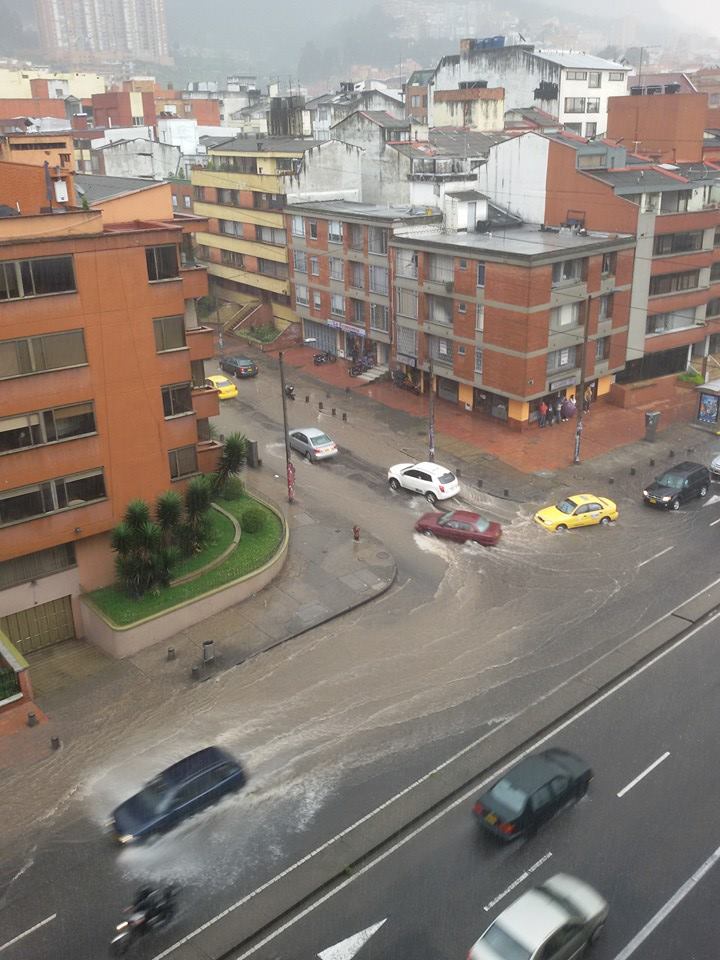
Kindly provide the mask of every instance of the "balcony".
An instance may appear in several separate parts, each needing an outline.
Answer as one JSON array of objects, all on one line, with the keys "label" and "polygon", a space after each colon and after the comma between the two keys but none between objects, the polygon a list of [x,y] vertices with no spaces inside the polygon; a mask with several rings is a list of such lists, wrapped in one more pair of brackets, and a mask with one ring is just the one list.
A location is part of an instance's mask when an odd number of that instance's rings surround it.
[{"label": "balcony", "polygon": [[219,412],[219,401],[217,391],[212,388],[198,387],[192,389],[192,401],[193,409],[198,419],[203,419],[217,416]]},{"label": "balcony", "polygon": [[215,346],[214,341],[215,333],[212,328],[204,327],[199,327],[186,330],[186,341],[190,356],[190,360],[204,360],[212,358],[215,353]]},{"label": "balcony", "polygon": [[196,444],[197,451],[198,469],[201,473],[208,474],[212,473],[216,470],[219,458],[223,448],[223,444],[217,441],[211,440],[209,441],[201,441]]},{"label": "balcony", "polygon": [[196,299],[208,295],[208,278],[206,268],[198,265],[180,267],[180,274],[183,284],[183,295],[184,299]]}]

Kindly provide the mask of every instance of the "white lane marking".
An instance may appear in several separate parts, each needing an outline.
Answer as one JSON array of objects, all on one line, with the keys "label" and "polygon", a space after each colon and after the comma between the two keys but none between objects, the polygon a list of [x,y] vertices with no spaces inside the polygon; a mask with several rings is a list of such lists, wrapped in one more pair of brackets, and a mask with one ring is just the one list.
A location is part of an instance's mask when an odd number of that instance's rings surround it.
[{"label": "white lane marking", "polygon": [[675,908],[720,859],[720,846],[661,908],[615,958],[615,960],[627,960],[635,951]]},{"label": "white lane marking", "polygon": [[362,947],[383,925],[388,918],[384,918],[383,920],[369,927],[318,953],[317,956],[322,960],[352,960]]},{"label": "white lane marking", "polygon": [[667,751],[649,766],[637,776],[621,790],[617,793],[617,797],[620,798],[626,794],[669,756],[671,752]]},{"label": "white lane marking", "polygon": [[54,920],[57,916],[57,914],[52,914],[7,942],[0,946],[0,953],[48,923]]},{"label": "white lane marking", "polygon": [[671,550],[674,549],[674,545],[671,545],[658,553],[643,561],[638,564],[638,569],[653,560],[658,558],[665,554]]},{"label": "white lane marking", "polygon": [[[494,772],[404,838],[366,866],[324,896],[278,930],[279,934],[372,867],[447,813],[468,799],[524,758],[588,713],[627,684],[683,645],[697,633],[720,617],[720,610],[702,624],[698,624],[687,633],[612,686],[590,703],[564,721],[499,768],[494,768]],[[296,870],[358,827],[429,779],[516,719],[519,714],[506,718],[476,740],[463,748],[371,811],[270,879],[151,959],[162,960],[183,945]],[[597,658],[592,665],[596,665],[661,622],[678,609],[720,583],[718,578],[639,631],[622,644]],[[574,681],[585,672],[586,668],[578,671],[539,698],[544,700]],[[270,942],[277,934],[271,934],[260,945]],[[242,956],[250,956],[257,947]]]},{"label": "white lane marking", "polygon": [[482,908],[487,912],[503,899],[525,880],[543,864],[552,857],[552,852],[548,851],[545,855],[528,868],[497,896]]},{"label": "white lane marking", "polygon": [[710,523],[709,526],[711,527],[719,523],[720,523],[720,518],[718,518]]}]

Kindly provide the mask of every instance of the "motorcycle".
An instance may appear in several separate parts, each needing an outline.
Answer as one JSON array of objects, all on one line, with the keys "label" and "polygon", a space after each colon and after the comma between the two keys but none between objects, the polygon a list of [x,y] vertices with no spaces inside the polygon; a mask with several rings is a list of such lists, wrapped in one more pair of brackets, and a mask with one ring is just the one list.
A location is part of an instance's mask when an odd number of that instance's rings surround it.
[{"label": "motorcycle", "polygon": [[321,365],[327,363],[333,363],[337,362],[337,356],[329,351],[323,351],[314,355],[313,359],[314,365]]},{"label": "motorcycle", "polygon": [[285,395],[287,398],[294,401],[295,399],[295,387],[291,384],[286,384],[284,389]]},{"label": "motorcycle", "polygon": [[418,396],[421,392],[420,388],[408,375],[404,374],[400,371],[394,371],[392,377],[394,385],[411,392]]},{"label": "motorcycle", "polygon": [[167,926],[174,917],[176,910],[176,892],[174,887],[169,886],[161,893],[162,901],[155,909],[134,905],[124,910],[128,917],[116,926],[115,933],[110,945],[110,954],[115,957],[123,956],[127,953],[135,939],[147,933]]},{"label": "motorcycle", "polygon": [[374,361],[369,357],[362,357],[352,362],[349,368],[349,374],[354,377],[358,376],[370,369],[374,366]]}]

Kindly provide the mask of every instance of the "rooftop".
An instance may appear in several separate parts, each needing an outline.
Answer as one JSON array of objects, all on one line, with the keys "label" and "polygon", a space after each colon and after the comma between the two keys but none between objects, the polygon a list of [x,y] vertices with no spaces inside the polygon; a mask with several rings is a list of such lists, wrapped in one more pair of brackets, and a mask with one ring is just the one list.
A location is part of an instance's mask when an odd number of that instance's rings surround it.
[{"label": "rooftop", "polygon": [[407,81],[407,85],[411,85],[424,86],[428,84],[434,75],[436,69],[432,68],[433,69],[424,69],[416,70],[412,73]]},{"label": "rooftop", "polygon": [[652,86],[658,86],[663,87],[670,84],[679,84],[681,89],[677,92],[684,93],[697,93],[697,89],[690,79],[685,73],[679,72],[653,73],[644,72],[640,75],[628,75],[627,82],[628,89],[635,87],[641,87],[646,88]]},{"label": "rooftop", "polygon": [[441,217],[441,212],[438,208],[416,205],[392,205],[374,204],[341,200],[300,202],[288,205],[289,212],[299,209],[320,214],[324,213],[334,217],[380,220],[384,222],[402,220],[411,220],[430,217]]},{"label": "rooftop", "polygon": [[226,152],[253,153],[263,152],[268,153],[301,153],[321,145],[321,142],[308,138],[272,136],[267,136],[251,134],[244,135],[240,134],[233,139],[226,140],[221,144],[210,149]]},{"label": "rooftop", "polygon": [[535,49],[535,55],[550,62],[558,64],[565,68],[574,69],[609,70],[629,73],[632,68],[628,65],[609,60],[578,51],[545,50]]},{"label": "rooftop", "polygon": [[592,169],[585,172],[613,186],[617,194],[634,194],[651,191],[674,191],[691,188],[701,182],[720,180],[720,169],[711,164],[695,163],[682,163],[680,164],[648,164],[613,170],[604,170]]},{"label": "rooftop", "polygon": [[78,194],[85,197],[90,205],[99,202],[135,192],[156,187],[165,182],[139,178],[106,176],[77,173],[75,177],[75,183]]},{"label": "rooftop", "polygon": [[502,133],[482,133],[461,128],[433,128],[429,130],[427,141],[404,141],[392,143],[392,147],[410,158],[450,158],[467,157],[474,158],[486,156],[494,144],[506,139]]},{"label": "rooftop", "polygon": [[366,117],[377,124],[385,128],[406,129],[410,129],[410,121],[405,119],[399,119],[389,114],[385,111],[367,110],[361,110],[360,112]]}]

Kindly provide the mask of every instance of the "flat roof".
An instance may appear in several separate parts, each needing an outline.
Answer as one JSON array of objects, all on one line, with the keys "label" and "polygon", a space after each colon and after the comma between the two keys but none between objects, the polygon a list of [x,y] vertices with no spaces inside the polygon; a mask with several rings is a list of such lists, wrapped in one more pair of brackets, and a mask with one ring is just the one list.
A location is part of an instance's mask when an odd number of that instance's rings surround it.
[{"label": "flat roof", "polygon": [[220,149],[224,152],[255,153],[282,153],[303,152],[320,145],[321,141],[314,140],[310,138],[288,137],[274,137],[251,134],[246,135],[240,135],[224,142],[219,146],[211,149]]},{"label": "flat roof", "polygon": [[627,74],[632,68],[631,66],[582,52],[535,49],[535,55],[549,61],[560,65],[565,68],[622,71]]},{"label": "flat roof", "polygon": [[342,200],[300,202],[289,204],[287,208],[289,212],[300,210],[344,218],[353,217],[360,219],[375,219],[385,221],[424,219],[428,217],[441,217],[441,212],[439,208],[420,205],[384,205]]},{"label": "flat roof", "polygon": [[590,232],[581,233],[571,228],[542,229],[541,224],[524,224],[520,226],[485,233],[471,232],[446,233],[439,229],[428,229],[420,235],[409,236],[395,235],[390,242],[404,246],[445,247],[489,256],[493,259],[520,259],[545,258],[568,253],[575,255],[621,245],[633,245],[635,241],[633,235]]},{"label": "flat roof", "polygon": [[164,184],[165,180],[152,180],[140,178],[118,177],[80,173],[76,173],[75,178],[75,184],[90,204],[158,186]]}]

